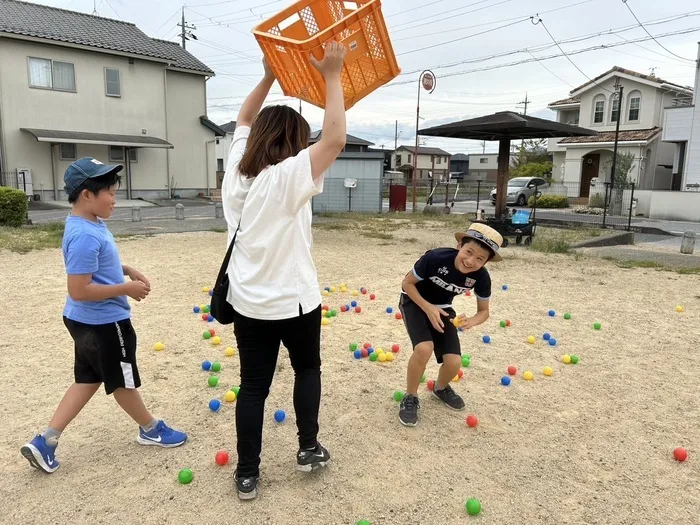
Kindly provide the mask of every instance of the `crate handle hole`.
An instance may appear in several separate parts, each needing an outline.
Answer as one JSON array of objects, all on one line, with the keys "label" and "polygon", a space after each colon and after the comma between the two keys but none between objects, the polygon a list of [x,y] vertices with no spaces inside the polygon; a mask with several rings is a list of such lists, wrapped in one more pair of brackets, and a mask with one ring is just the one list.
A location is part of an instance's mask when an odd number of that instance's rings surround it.
[{"label": "crate handle hole", "polygon": [[352,2],[346,1],[345,0],[344,5],[345,10],[355,11],[358,10],[358,6],[356,2]]},{"label": "crate handle hole", "polygon": [[298,13],[295,13],[289,17],[278,24],[279,30],[283,31],[294,24],[295,23],[301,20],[300,15],[299,17]]}]

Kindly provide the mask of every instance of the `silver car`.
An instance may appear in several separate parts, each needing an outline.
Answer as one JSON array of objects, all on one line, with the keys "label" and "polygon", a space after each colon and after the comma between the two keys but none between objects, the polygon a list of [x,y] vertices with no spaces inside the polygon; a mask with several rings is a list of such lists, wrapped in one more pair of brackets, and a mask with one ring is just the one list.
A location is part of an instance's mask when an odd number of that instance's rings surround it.
[{"label": "silver car", "polygon": [[[525,206],[528,202],[531,196],[535,195],[536,187],[538,192],[542,189],[549,186],[545,179],[537,177],[518,177],[508,181],[506,204],[508,205]],[[495,205],[496,201],[496,195],[497,191],[494,187],[490,194],[491,203]]]}]

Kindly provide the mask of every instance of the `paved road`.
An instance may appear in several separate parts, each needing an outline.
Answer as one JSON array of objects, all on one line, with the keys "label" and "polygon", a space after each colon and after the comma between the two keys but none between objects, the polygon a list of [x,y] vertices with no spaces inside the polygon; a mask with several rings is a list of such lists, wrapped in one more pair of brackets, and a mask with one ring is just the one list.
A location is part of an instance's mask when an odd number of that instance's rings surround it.
[{"label": "paved road", "polygon": [[[63,221],[69,213],[70,209],[60,209],[56,210],[38,210],[29,212],[30,219],[35,224]],[[175,219],[175,207],[144,207],[140,209],[142,220],[167,219]],[[201,219],[208,218],[215,219],[215,208],[213,204],[208,205],[190,206],[185,206],[185,219],[196,218]],[[132,208],[116,208],[111,217],[105,222],[126,221],[131,221]]]}]

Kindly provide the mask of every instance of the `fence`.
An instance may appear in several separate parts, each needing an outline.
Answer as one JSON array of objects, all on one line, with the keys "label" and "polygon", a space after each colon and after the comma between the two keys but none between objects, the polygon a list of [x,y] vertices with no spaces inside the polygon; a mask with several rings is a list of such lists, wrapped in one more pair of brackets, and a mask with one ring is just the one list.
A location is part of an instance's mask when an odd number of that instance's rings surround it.
[{"label": "fence", "polygon": [[18,184],[17,173],[14,171],[0,171],[0,186],[12,187],[13,188],[18,188]]},{"label": "fence", "polygon": [[[624,188],[611,188],[610,183],[595,182],[590,185],[588,195],[581,196],[582,185],[578,182],[574,183],[553,182],[546,185],[531,188],[523,187],[510,187],[506,202],[507,208],[532,207],[532,216],[543,222],[551,221],[579,227],[595,227],[631,230],[636,209],[635,184],[630,184]],[[416,199],[418,208],[422,209],[426,205],[447,206],[457,213],[475,214],[480,209],[485,216],[494,214],[493,200],[496,186],[495,181],[466,181],[454,180],[447,182],[421,179],[416,181]],[[394,184],[407,184],[408,211],[413,198],[413,188],[412,181],[403,179],[384,179],[384,200],[389,199],[390,187]],[[565,197],[565,199],[548,199],[547,196]]]}]

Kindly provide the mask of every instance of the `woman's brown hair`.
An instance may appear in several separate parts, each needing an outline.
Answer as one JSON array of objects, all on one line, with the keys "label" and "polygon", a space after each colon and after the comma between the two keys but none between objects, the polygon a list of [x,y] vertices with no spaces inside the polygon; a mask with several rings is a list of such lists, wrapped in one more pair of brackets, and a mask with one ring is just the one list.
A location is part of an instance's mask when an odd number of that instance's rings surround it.
[{"label": "woman's brown hair", "polygon": [[274,165],[296,155],[308,146],[310,135],[310,128],[308,123],[296,110],[284,105],[265,107],[257,116],[252,125],[245,151],[239,165],[239,172],[243,175],[249,177],[255,177],[268,166]]}]

